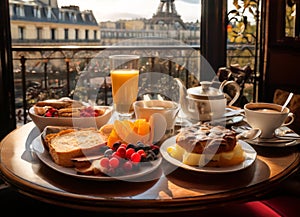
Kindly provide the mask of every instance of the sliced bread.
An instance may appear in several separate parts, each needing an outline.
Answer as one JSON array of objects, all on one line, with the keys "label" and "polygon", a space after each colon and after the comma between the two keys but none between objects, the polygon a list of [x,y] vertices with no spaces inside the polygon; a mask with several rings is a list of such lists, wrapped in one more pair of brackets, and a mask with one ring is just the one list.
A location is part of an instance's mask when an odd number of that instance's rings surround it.
[{"label": "sliced bread", "polygon": [[49,152],[54,162],[59,165],[66,167],[74,167],[74,161],[72,161],[72,158],[88,155],[92,155],[99,154],[100,150],[99,151],[100,147],[106,145],[105,139],[102,136],[97,129],[89,128],[85,128],[81,129],[69,129],[63,130],[55,134],[49,134],[45,136],[44,140],[49,149]]}]

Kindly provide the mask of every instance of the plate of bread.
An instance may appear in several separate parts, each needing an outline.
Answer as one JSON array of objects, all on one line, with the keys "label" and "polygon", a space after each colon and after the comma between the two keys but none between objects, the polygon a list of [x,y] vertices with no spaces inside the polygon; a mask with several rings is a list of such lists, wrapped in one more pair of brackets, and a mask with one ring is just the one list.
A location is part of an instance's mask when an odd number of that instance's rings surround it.
[{"label": "plate of bread", "polygon": [[93,106],[83,102],[64,97],[60,99],[50,99],[43,101],[38,102],[29,109],[29,115],[32,120],[42,132],[46,126],[58,126],[85,127],[94,127],[99,128],[108,122],[112,115],[113,109],[111,106]]},{"label": "plate of bread", "polygon": [[224,173],[237,171],[248,167],[255,162],[257,154],[253,147],[243,140],[238,140],[236,137],[236,132],[232,130],[228,129],[223,126],[213,126],[206,123],[199,123],[181,129],[178,134],[164,141],[160,149],[162,156],[170,163],[176,166],[193,171],[211,173]]},{"label": "plate of bread", "polygon": [[[154,179],[158,177],[149,174],[156,170],[159,166],[162,160],[158,146],[142,141],[134,142],[126,142],[116,134],[120,129],[116,130],[114,124],[105,124],[100,129],[94,128],[82,128],[55,126],[47,126],[39,136],[32,142],[32,146],[38,158],[47,166],[61,173],[78,178],[92,180],[104,181],[119,180],[123,180],[138,181],[145,180],[144,176],[148,175],[147,179]],[[136,124],[141,128],[143,120],[138,120],[139,123],[133,122],[132,125]],[[145,129],[146,124],[144,124],[143,137],[147,133]],[[137,133],[141,134],[141,130]],[[119,123],[115,126],[119,126]]]}]

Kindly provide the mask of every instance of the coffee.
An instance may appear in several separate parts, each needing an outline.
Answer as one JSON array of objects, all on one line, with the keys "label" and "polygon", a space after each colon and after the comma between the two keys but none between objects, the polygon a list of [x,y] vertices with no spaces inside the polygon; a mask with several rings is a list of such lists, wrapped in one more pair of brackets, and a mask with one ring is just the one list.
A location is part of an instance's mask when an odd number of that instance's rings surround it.
[{"label": "coffee", "polygon": [[[291,113],[289,109],[286,107],[284,111],[285,112],[281,112],[282,106],[277,104],[271,103],[255,102],[253,103],[247,103],[244,107],[246,120],[249,125],[253,128],[259,128],[262,132],[260,137],[263,138],[272,138],[276,129],[281,126],[285,126],[290,124],[293,122],[294,118],[293,113]],[[289,116],[290,119],[287,123],[286,121]]]},{"label": "coffee", "polygon": [[280,111],[274,109],[266,108],[254,108],[256,109],[251,109],[251,110],[260,112],[273,113],[279,113]]},{"label": "coffee", "polygon": [[158,110],[162,110],[169,109],[173,108],[169,106],[157,106],[153,105],[155,106],[149,105],[150,106],[146,105],[145,108],[153,109]]}]

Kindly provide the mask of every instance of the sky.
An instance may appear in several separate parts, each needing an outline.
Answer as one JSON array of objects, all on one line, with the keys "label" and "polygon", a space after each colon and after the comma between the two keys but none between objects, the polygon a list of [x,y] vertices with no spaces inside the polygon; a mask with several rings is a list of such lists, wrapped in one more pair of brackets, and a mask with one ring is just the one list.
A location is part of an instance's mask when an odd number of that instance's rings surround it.
[{"label": "sky", "polygon": [[[57,0],[58,5],[59,7],[64,6],[74,5],[79,6],[80,10],[92,10],[98,22],[109,21],[115,21],[120,19],[151,18],[156,12],[160,3],[160,0]],[[177,12],[181,17],[184,22],[195,22],[200,19],[200,0],[175,0],[175,7]]]}]

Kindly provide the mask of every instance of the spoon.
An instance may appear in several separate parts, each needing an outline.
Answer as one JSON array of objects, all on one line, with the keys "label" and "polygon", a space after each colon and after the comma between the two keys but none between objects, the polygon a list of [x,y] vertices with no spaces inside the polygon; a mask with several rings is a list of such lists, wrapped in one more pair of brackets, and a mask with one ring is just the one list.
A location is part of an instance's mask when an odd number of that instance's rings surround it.
[{"label": "spoon", "polygon": [[293,95],[293,93],[291,92],[285,102],[283,106],[282,107],[281,112],[283,112],[283,111],[290,101]]},{"label": "spoon", "polygon": [[279,128],[275,130],[275,136],[279,138],[286,139],[300,139],[300,136],[292,130],[288,128],[289,129],[283,129]]},{"label": "spoon", "polygon": [[261,135],[261,130],[257,128],[252,128],[252,129],[245,131],[244,131],[236,136],[236,138],[237,140],[242,139],[254,140],[255,139]]}]

